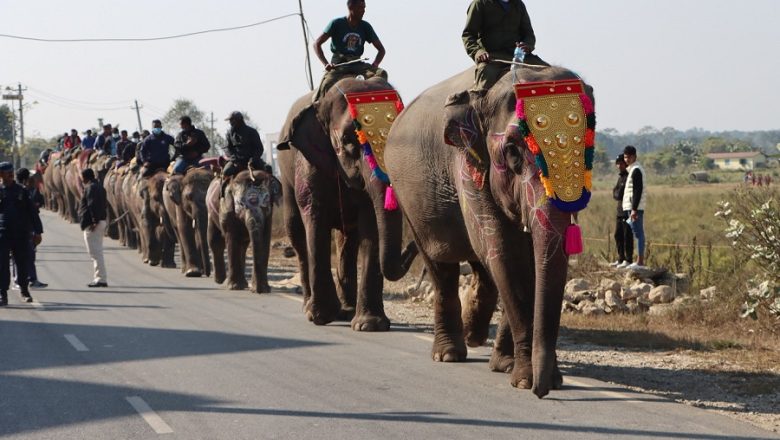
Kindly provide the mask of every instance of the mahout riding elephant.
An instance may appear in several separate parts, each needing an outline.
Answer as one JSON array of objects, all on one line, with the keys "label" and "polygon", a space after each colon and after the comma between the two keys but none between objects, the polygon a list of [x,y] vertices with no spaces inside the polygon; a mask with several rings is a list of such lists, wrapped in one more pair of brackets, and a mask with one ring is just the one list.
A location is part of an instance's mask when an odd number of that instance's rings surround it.
[{"label": "mahout riding elephant", "polygon": [[203,169],[192,169],[187,172],[186,176],[176,175],[170,176],[165,183],[163,194],[165,208],[176,233],[177,240],[180,245],[183,264],[182,270],[187,277],[211,276],[211,266],[208,245],[208,212],[206,204],[206,195],[210,184],[214,176],[213,172]]},{"label": "mahout riding elephant", "polygon": [[[222,178],[218,176],[213,179],[207,191],[206,200],[208,211],[208,243],[213,255],[214,279],[217,284],[222,284],[227,279],[227,289],[232,290],[242,290],[248,288],[255,293],[270,293],[267,272],[271,240],[273,205],[279,202],[281,197],[281,187],[278,181],[270,174],[263,171],[251,171],[245,170],[236,175],[226,186],[222,195]],[[251,285],[248,285],[244,274],[248,249],[251,244],[253,263]],[[225,250],[227,250],[227,272],[225,265]]]},{"label": "mahout riding elephant", "polygon": [[[388,331],[391,323],[385,314],[382,299],[384,276],[391,280],[400,279],[408,270],[416,254],[416,247],[413,243],[401,252],[403,214],[398,210],[384,210],[386,186],[372,176],[372,172],[362,159],[362,149],[344,94],[394,90],[383,78],[364,80],[342,79],[313,106],[310,94],[303,96],[292,106],[282,132],[278,157],[283,185],[285,224],[288,236],[297,254],[304,296],[304,309],[309,320],[321,326],[337,319],[351,319],[351,327],[358,331]],[[337,230],[337,285],[333,279],[331,268],[331,232]],[[359,257],[361,273],[357,276]]]},{"label": "mahout riding elephant", "polygon": [[[397,119],[389,135],[384,158],[388,174],[435,286],[435,339],[431,356],[438,361],[451,362],[464,360],[467,354],[466,345],[479,345],[487,338],[486,329],[495,307],[497,291],[504,306],[505,325],[491,363],[494,369],[502,362],[507,369],[506,356],[514,356],[511,384],[520,388],[530,388],[540,398],[562,385],[562,377],[557,367],[556,346],[568,260],[564,247],[564,238],[572,222],[572,215],[553,203],[551,193],[540,176],[540,172],[550,172],[538,160],[538,146],[524,136],[511,74],[507,74],[483,99],[463,105],[444,108],[447,96],[472,86],[475,70],[471,68],[423,92]],[[584,128],[585,118],[578,112],[593,102],[592,88],[585,86],[582,94],[564,102],[572,108],[560,121],[546,117],[526,123],[554,130],[568,124]],[[519,84],[579,79],[575,73],[560,67],[524,67],[517,72]],[[462,260],[470,262],[476,275],[475,292],[468,300],[463,315],[458,293],[459,264]],[[587,142],[580,137],[544,137],[545,144],[562,146]],[[571,159],[579,167],[581,158]]]}]

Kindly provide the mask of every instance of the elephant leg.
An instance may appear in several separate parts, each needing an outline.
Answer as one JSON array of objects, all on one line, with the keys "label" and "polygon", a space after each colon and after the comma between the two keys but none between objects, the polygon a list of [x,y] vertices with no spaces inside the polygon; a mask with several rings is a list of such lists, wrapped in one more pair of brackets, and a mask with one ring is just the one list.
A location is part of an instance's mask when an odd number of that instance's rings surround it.
[{"label": "elephant leg", "polygon": [[166,268],[176,268],[175,257],[175,248],[176,242],[171,237],[167,237],[165,232],[162,232],[164,235],[160,241],[162,245],[161,262],[161,267]]},{"label": "elephant leg", "polygon": [[200,255],[200,266],[206,277],[211,276],[211,263],[209,255],[207,241],[208,243],[208,236],[207,229],[208,221],[207,216],[204,212],[203,214],[197,213],[195,219],[195,244]]},{"label": "elephant leg", "polygon": [[195,230],[193,229],[191,220],[180,207],[176,207],[176,223],[183,264],[183,271],[186,277],[200,277],[202,273],[201,269],[197,263],[201,258],[196,252],[197,246],[195,242]]},{"label": "elephant leg", "polygon": [[251,227],[250,232],[250,242],[253,252],[252,279],[252,291],[256,293],[271,293],[271,288],[268,282],[268,264],[270,252],[270,246],[272,227],[271,221],[272,217],[272,209],[268,216],[262,224],[247,224]]},{"label": "elephant leg", "polygon": [[246,237],[246,231],[240,231],[244,228],[241,225],[231,224],[231,227],[225,229],[231,232],[225,235],[228,262],[227,275],[228,284],[227,286],[228,290],[244,290],[249,287],[245,275],[246,253],[248,246],[248,237]]},{"label": "elephant leg", "polygon": [[309,280],[309,259],[307,250],[306,231],[292,190],[286,190],[283,192],[284,202],[284,222],[287,235],[296,253],[301,281],[301,285],[305,307],[311,299],[311,288]]},{"label": "elephant leg", "polygon": [[461,316],[461,306],[458,294],[458,285],[460,273],[459,264],[455,263],[434,263],[424,256],[435,290],[434,315],[434,341],[432,349],[432,357],[435,362],[457,362],[464,361],[467,356],[467,350],[464,340]]},{"label": "elephant leg", "polygon": [[209,220],[207,230],[209,246],[211,250],[214,264],[214,279],[217,284],[222,284],[226,278],[226,273],[224,253],[225,251],[225,239],[219,227],[211,220]]},{"label": "elephant leg", "polygon": [[356,331],[388,331],[390,327],[390,322],[384,311],[383,302],[383,284],[384,278],[382,274],[379,258],[379,242],[373,209],[363,209],[360,213],[359,231],[360,245],[359,253],[360,261],[360,283],[358,287],[357,305],[356,312],[351,324],[352,329]]},{"label": "elephant leg", "polygon": [[483,345],[489,336],[490,322],[496,309],[498,293],[488,273],[480,263],[476,262],[470,262],[473,271],[472,278],[472,282],[467,291],[465,298],[462,298],[463,306],[463,311],[462,318],[464,325],[465,338],[466,342],[469,347],[478,347]]},{"label": "elephant leg", "polygon": [[[498,289],[502,303],[504,312],[503,318],[508,322],[513,343],[514,363],[511,374],[510,384],[518,388],[529,389],[533,386],[532,349],[534,301],[533,251],[530,247],[530,237],[526,234],[519,235],[507,234],[500,246],[495,258],[489,259],[486,266]],[[504,352],[508,352],[508,348],[503,348]]]},{"label": "elephant leg", "polygon": [[492,353],[489,363],[489,367],[492,371],[508,373],[511,372],[514,366],[514,348],[511,330],[506,315],[502,315],[497,331]]},{"label": "elephant leg", "polygon": [[307,247],[307,254],[310,258],[309,275],[312,291],[311,301],[306,304],[305,308],[307,319],[317,325],[325,325],[336,320],[341,310],[341,303],[338,298],[331,271],[331,231],[330,224],[317,215],[312,215],[305,218],[309,226],[306,233]]},{"label": "elephant leg", "polygon": [[336,238],[337,256],[336,277],[337,283],[336,285],[338,297],[342,305],[341,320],[352,320],[355,315],[355,311],[357,298],[357,261],[360,241],[358,235],[355,230],[351,233],[345,233],[341,231],[336,231]]}]

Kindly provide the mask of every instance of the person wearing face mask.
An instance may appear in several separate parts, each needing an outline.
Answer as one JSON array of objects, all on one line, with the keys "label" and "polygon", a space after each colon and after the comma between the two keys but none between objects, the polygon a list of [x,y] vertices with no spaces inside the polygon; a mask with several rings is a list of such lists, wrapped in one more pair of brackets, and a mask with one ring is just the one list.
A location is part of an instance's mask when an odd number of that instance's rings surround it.
[{"label": "person wearing face mask", "polygon": [[119,129],[115,126],[112,131],[112,139],[113,141],[111,155],[115,157],[119,156],[118,155],[118,143],[121,139],[121,135]]},{"label": "person wearing face mask", "polygon": [[103,126],[103,131],[101,135],[97,139],[95,143],[95,150],[99,151],[101,155],[111,155],[116,150],[115,141],[113,137],[112,128],[111,124],[107,124]]},{"label": "person wearing face mask", "polygon": [[150,177],[159,170],[163,170],[167,169],[170,163],[170,149],[174,144],[175,141],[173,137],[165,133],[162,128],[162,124],[160,120],[153,120],[153,127],[151,135],[142,142],[139,151],[143,166],[141,173],[141,177]]}]

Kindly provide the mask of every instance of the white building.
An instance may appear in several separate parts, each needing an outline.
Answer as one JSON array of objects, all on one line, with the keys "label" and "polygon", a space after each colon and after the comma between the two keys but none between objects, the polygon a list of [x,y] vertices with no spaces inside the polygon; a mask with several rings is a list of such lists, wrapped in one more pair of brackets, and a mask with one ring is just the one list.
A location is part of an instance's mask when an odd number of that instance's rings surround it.
[{"label": "white building", "polygon": [[767,162],[767,157],[762,151],[755,151],[753,152],[716,153],[707,154],[707,158],[712,160],[717,168],[725,170],[753,170],[758,166],[766,166]]},{"label": "white building", "polygon": [[265,133],[264,147],[265,161],[272,166],[273,174],[278,177],[280,173],[277,157],[278,152],[277,147],[280,133]]}]

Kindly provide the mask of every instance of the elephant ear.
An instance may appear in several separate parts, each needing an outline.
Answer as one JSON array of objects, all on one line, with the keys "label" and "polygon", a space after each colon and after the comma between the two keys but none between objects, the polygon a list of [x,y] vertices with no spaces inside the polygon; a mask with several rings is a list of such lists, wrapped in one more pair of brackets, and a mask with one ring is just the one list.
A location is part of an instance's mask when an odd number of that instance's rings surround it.
[{"label": "elephant ear", "polygon": [[337,162],[336,156],[326,129],[318,117],[318,107],[314,104],[310,104],[302,110],[284,126],[277,149],[282,150],[294,148],[302,153],[306,160],[319,170],[330,174],[335,173]]},{"label": "elephant ear", "polygon": [[463,150],[473,158],[486,163],[486,150],[485,137],[482,131],[477,110],[472,106],[467,104],[461,105],[448,106],[445,113],[444,136],[445,143]]}]

